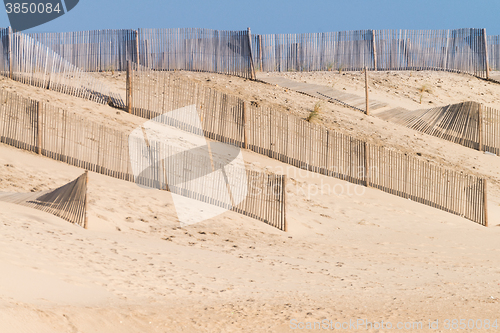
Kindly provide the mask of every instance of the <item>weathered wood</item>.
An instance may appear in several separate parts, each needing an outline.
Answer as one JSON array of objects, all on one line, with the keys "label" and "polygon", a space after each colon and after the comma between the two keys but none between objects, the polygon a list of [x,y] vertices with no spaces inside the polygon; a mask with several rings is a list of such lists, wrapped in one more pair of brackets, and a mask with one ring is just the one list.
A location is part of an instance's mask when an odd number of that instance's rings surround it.
[{"label": "weathered wood", "polygon": [[85,170],[85,176],[86,180],[85,181],[86,185],[85,194],[85,201],[84,205],[85,209],[84,216],[84,229],[88,229],[88,178],[89,180],[88,174],[88,170]]},{"label": "weathered wood", "polygon": [[14,80],[27,84],[42,88],[51,90],[94,101],[102,104],[106,104],[111,100],[116,107],[124,107],[123,103],[120,96],[111,92],[109,88],[102,83],[68,61],[45,45],[39,42],[29,35],[18,33],[11,33],[9,28],[9,76]]},{"label": "weathered wood", "polygon": [[37,127],[36,131],[37,135],[37,141],[36,139],[37,145],[37,152],[38,154],[42,154],[42,108],[42,102],[36,101],[35,104],[36,108],[37,122],[36,121]]},{"label": "weathered wood", "polygon": [[243,147],[244,149],[248,149],[249,133],[249,125],[248,118],[249,108],[248,103],[246,100],[243,104],[243,128],[244,134]]},{"label": "weathered wood", "polygon": [[369,144],[366,142],[364,142],[364,175],[365,185],[366,187],[370,187],[370,175],[369,171],[370,165],[370,157]]},{"label": "weathered wood", "polygon": [[488,227],[488,219],[487,200],[487,180],[485,179],[483,179],[483,198],[482,196],[483,205],[484,213],[483,211],[484,217],[484,226]]},{"label": "weathered wood", "polygon": [[12,29],[9,25],[8,30],[8,36],[7,34],[8,40],[8,52],[9,70],[9,78],[12,79],[13,77],[13,62],[12,43]]},{"label": "weathered wood", "polygon": [[255,71],[252,53],[252,47],[251,30],[249,26],[247,29],[248,40],[249,56],[249,57],[251,72],[251,79],[254,80],[255,80],[256,76],[255,75]]},{"label": "weathered wood", "polygon": [[[377,70],[444,70],[467,73],[484,78],[486,74],[486,69],[484,65],[483,35],[480,29],[458,29],[456,30],[369,30],[330,32],[313,34],[300,34],[262,35],[263,51],[263,70],[285,72],[291,70],[316,71],[338,69],[345,71],[361,71],[365,66]],[[301,49],[301,67],[297,66],[298,49]]]},{"label": "weathered wood", "polygon": [[258,35],[258,39],[259,57],[260,70],[262,73],[263,69],[263,60],[262,43],[262,35]]},{"label": "weathered wood", "polygon": [[85,202],[86,192],[86,174],[84,174],[73,181],[55,189],[38,192],[24,193],[0,193],[0,201],[2,201],[25,206],[43,211],[57,216],[65,220],[83,227],[85,222],[86,207]]},{"label": "weathered wood", "polygon": [[488,58],[488,45],[487,40],[486,29],[482,29],[483,36],[484,50],[484,60],[486,68],[486,79],[489,79],[490,77],[489,56]]},{"label": "weathered wood", "polygon": [[126,81],[126,102],[127,112],[131,114],[132,106],[132,81],[131,76],[133,75],[132,70],[132,68],[130,60],[127,61]]},{"label": "weathered wood", "polygon": [[286,193],[287,179],[286,175],[282,175],[282,200],[281,205],[282,203],[282,214],[281,214],[283,221],[283,231],[288,232],[288,223],[286,217]]},{"label": "weathered wood", "polygon": [[479,103],[473,102],[464,102],[462,103],[429,109],[411,111],[399,108],[390,110],[377,114],[377,117],[428,134],[477,150],[488,151],[496,154],[500,154],[500,111],[485,106]]},{"label": "weathered wood", "polygon": [[366,115],[370,115],[369,108],[369,97],[368,80],[368,76],[367,67],[364,68],[365,76],[365,111]]},{"label": "weathered wood", "polygon": [[134,30],[134,32],[135,40],[134,38],[135,44],[135,60],[136,64],[140,64],[139,41],[139,35],[138,30]]},{"label": "weathered wood", "polygon": [[477,121],[478,127],[477,131],[478,135],[478,150],[480,151],[484,151],[483,142],[484,135],[483,130],[483,105],[479,104],[481,105],[478,105],[478,123]]}]

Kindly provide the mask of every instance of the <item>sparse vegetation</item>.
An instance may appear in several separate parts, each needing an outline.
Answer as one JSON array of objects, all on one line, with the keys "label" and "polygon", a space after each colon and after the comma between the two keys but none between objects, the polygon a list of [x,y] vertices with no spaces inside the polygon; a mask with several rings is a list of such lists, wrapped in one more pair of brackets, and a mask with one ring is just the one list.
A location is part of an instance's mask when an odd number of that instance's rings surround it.
[{"label": "sparse vegetation", "polygon": [[424,93],[427,93],[432,94],[432,90],[427,84],[423,84],[418,90],[420,93],[420,104],[422,104],[422,101]]},{"label": "sparse vegetation", "polygon": [[422,85],[419,89],[419,92],[422,93],[426,92],[432,94],[432,89],[426,84]]},{"label": "sparse vegetation", "polygon": [[322,108],[321,102],[317,102],[314,107],[313,111],[311,111],[306,120],[309,122],[314,122],[320,120],[321,106]]}]

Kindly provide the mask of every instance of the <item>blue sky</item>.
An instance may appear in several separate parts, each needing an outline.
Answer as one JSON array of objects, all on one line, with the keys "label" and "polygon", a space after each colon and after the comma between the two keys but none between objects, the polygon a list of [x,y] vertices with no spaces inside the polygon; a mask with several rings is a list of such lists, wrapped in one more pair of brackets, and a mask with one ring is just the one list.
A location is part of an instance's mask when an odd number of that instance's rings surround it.
[{"label": "blue sky", "polygon": [[[500,35],[500,25],[498,21],[500,14],[500,0],[481,1],[461,0],[450,1],[410,0],[350,0],[346,1],[334,0],[287,0],[250,0],[246,1],[236,0],[174,0],[80,0],[79,4],[71,11],[58,19],[32,29],[28,32],[57,32],[101,29],[144,28],[171,28],[192,27],[225,30],[243,30],[250,26],[253,33],[259,34],[274,33],[296,33],[370,29],[443,29],[466,28],[487,28],[487,35]],[[9,26],[7,15],[4,10],[0,15],[0,27]]]}]

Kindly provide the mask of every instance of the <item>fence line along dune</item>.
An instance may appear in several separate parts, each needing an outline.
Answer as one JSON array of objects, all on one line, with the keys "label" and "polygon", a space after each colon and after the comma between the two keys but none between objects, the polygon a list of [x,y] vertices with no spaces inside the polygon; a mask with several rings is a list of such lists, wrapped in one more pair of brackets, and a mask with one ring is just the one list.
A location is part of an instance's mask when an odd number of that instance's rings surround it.
[{"label": "fence line along dune", "polygon": [[0,39],[3,41],[0,44],[0,54],[3,56],[0,60],[0,71],[2,75],[23,83],[32,85],[38,87],[52,90],[104,104],[111,104],[117,107],[124,108],[124,102],[119,94],[113,93],[108,87],[65,59],[65,58],[34,39],[28,35],[21,33],[14,33],[8,28],[0,31]]},{"label": "fence line along dune", "polygon": [[486,33],[484,29],[459,29],[455,30],[365,30],[321,33],[260,35],[253,37],[253,51],[256,69],[272,72],[301,71],[325,71],[329,70],[348,71],[357,71],[366,67],[371,70],[442,70],[467,73],[484,78],[488,76],[487,63]]},{"label": "fence line along dune", "polygon": [[[82,71],[126,70],[126,61],[131,61],[155,70],[180,70],[203,71],[234,75],[254,79],[256,70],[273,72],[335,70],[343,71],[360,70],[365,67],[371,70],[441,70],[466,73],[483,78],[489,78],[489,69],[498,70],[500,61],[500,39],[496,36],[487,36],[485,29],[423,30],[365,30],[295,34],[251,35],[249,30],[239,31],[226,31],[205,29],[184,28],[180,29],[140,29],[102,30],[58,33],[32,33],[26,36],[48,48]],[[4,30],[3,35],[9,34]]]},{"label": "fence line along dune", "polygon": [[31,38],[58,54],[67,61],[83,71],[125,71],[127,61],[131,61],[156,70],[177,70],[206,71],[252,78],[254,74],[252,66],[249,31],[227,31],[192,28],[181,28],[177,29],[137,29],[105,30],[53,33],[34,33],[28,34]]},{"label": "fence line along dune", "polygon": [[[300,168],[346,180],[350,182],[369,186],[459,215],[483,225],[487,225],[486,203],[486,181],[482,178],[453,171],[432,164],[428,162],[393,150],[368,143],[273,109],[248,103],[234,96],[220,92],[189,80],[174,77],[165,72],[154,71],[134,66],[137,70],[128,74],[127,98],[130,112],[142,117],[151,118],[194,103],[199,111],[205,136],[246,148]],[[187,120],[184,128],[189,131]]]},{"label": "fence line along dune", "polygon": [[[430,178],[412,177],[420,170],[413,170],[406,157],[336,133],[270,109],[248,104],[238,98],[187,82],[164,81],[166,76],[156,70],[166,71],[180,69],[215,72],[253,78],[256,67],[267,71],[357,70],[368,67],[378,70],[412,69],[443,70],[468,73],[480,77],[489,77],[487,36],[484,29],[432,30],[370,30],[316,34],[251,36],[250,30],[237,32],[196,29],[140,29],[136,32],[119,30],[29,36],[7,30],[2,31],[4,53],[3,72],[20,81],[49,88],[102,102],[109,102],[112,94],[106,94],[92,88],[93,82],[85,82],[85,73],[56,52],[64,53],[73,63],[77,63],[89,70],[101,70],[105,66],[123,69],[124,63],[132,61],[136,72],[129,72],[127,95],[127,108],[132,113],[148,118],[189,104],[196,104],[202,115],[203,130],[209,138],[253,150],[302,168],[331,175],[357,183],[373,186],[397,195],[408,197],[466,217],[481,224],[487,224],[487,218],[483,208],[486,186],[483,179],[471,177],[466,181],[448,181],[440,186]],[[100,152],[78,162],[106,174],[114,174],[123,179],[132,179],[125,154],[118,149],[113,153],[120,155],[111,162],[120,166],[109,168],[100,163],[110,157]],[[59,159],[79,159],[58,151],[66,145],[66,138],[53,133],[53,148],[41,147],[44,135],[41,129],[37,149]],[[447,188],[452,183],[457,184],[461,193],[473,193],[454,197],[456,201],[465,200],[461,205],[446,198],[454,191]],[[19,146],[34,147],[32,142],[14,133],[17,138],[6,138]],[[383,170],[392,163],[391,168],[407,170],[397,178]],[[32,106],[41,119],[47,115],[42,104]],[[446,174],[425,164],[423,173]],[[107,133],[94,123],[89,133]],[[48,63],[58,63],[55,69],[47,70]],[[123,137],[96,141],[124,141]],[[35,123],[20,119],[26,128]],[[415,191],[407,184],[414,185],[422,191]],[[70,53],[68,45],[75,45]],[[60,118],[59,122],[72,126]],[[473,202],[475,208],[467,206]]]},{"label": "fence line along dune", "polygon": [[[19,148],[39,153],[44,156],[95,172],[120,179],[135,182],[140,185],[163,190],[169,189],[170,177],[185,177],[186,170],[175,164],[163,164],[161,172],[144,172],[137,176],[133,171],[131,165],[131,154],[139,154],[130,149],[129,134],[88,120],[83,116],[66,111],[42,102],[27,98],[0,90],[0,142]],[[172,192],[190,198],[235,211],[262,221],[282,230],[286,230],[285,217],[285,195],[284,176],[250,170],[246,170],[243,165],[239,171],[234,167],[220,166],[219,169],[246,175],[245,188],[249,189],[244,200],[234,205],[221,201],[218,190],[220,183],[211,183],[218,179],[205,179],[205,183],[194,188],[190,182],[177,183],[172,188]],[[180,165],[190,167],[193,175],[202,175],[206,165],[191,163],[196,157],[186,152]],[[147,150],[151,156],[167,156],[168,145],[156,145],[153,141],[154,148]],[[140,165],[141,170],[151,170],[151,164]],[[207,187],[215,190],[207,192]],[[170,175],[168,181],[166,175]]]}]

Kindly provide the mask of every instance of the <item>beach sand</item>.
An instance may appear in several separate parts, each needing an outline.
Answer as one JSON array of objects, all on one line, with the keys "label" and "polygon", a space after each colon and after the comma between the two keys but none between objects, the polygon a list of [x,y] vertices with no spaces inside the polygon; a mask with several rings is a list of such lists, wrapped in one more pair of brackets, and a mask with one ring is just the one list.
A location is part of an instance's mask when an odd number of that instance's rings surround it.
[{"label": "beach sand", "polygon": [[[500,309],[500,255],[498,245],[500,230],[499,157],[491,156],[410,130],[333,104],[325,103],[322,115],[325,126],[411,153],[421,152],[424,158],[441,165],[487,177],[489,181],[488,203],[490,227],[486,228],[458,216],[379,191],[301,170],[244,150],[244,159],[252,168],[284,173],[288,176],[287,199],[288,232],[282,232],[257,220],[232,212],[180,229],[170,192],[141,188],[134,184],[89,172],[89,229],[85,230],[47,213],[24,207],[0,202],[0,320],[2,333],[35,332],[291,332],[295,323],[326,320],[341,323],[365,319],[371,322],[421,322],[424,328],[405,331],[428,331],[429,322],[439,320],[439,332],[446,332],[445,319],[496,320]],[[29,192],[58,187],[78,177],[84,170],[31,153],[0,144],[0,191]],[[211,77],[209,84],[250,99],[255,96],[263,103],[281,106],[284,110],[304,117],[318,100],[277,87],[228,76],[203,73],[188,73],[195,80]],[[1,79],[0,86],[83,114],[87,117],[126,130],[134,128],[144,120],[106,106]],[[446,73],[413,72],[432,81],[442,75],[448,89],[436,97],[436,105],[459,102],[460,91],[468,83],[492,85],[482,99],[477,95],[464,96],[500,109],[495,85],[468,76]],[[321,83],[329,75],[343,80],[360,74],[318,73],[312,82]],[[124,75],[101,73],[96,75],[120,87]],[[401,94],[410,89],[402,84],[410,73],[394,73]],[[349,331],[381,332],[385,329],[349,326]],[[358,91],[339,79],[336,85]],[[302,80],[298,73],[286,74]],[[408,98],[400,103],[412,106]]]}]

